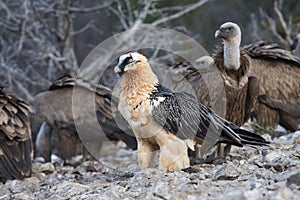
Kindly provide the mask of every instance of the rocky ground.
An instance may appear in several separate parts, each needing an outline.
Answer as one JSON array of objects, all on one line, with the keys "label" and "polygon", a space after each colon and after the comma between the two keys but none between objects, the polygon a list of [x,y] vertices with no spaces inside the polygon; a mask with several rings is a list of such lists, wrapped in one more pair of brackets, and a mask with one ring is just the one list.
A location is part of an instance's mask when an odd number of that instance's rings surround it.
[{"label": "rocky ground", "polygon": [[109,153],[103,156],[101,163],[93,161],[87,161],[76,167],[66,166],[56,166],[50,163],[33,163],[33,177],[22,180],[18,180],[8,181],[4,184],[0,185],[0,199],[86,199],[90,200],[97,199],[214,199],[300,199],[300,131],[294,133],[272,139],[268,135],[264,135],[267,139],[272,140],[272,144],[267,147],[251,148],[253,147],[234,148],[226,162],[221,164],[199,164],[195,165],[190,169],[185,171],[167,172],[161,169],[151,169],[141,170],[138,166],[136,159],[136,152],[119,148],[114,145],[109,145],[105,147]]}]

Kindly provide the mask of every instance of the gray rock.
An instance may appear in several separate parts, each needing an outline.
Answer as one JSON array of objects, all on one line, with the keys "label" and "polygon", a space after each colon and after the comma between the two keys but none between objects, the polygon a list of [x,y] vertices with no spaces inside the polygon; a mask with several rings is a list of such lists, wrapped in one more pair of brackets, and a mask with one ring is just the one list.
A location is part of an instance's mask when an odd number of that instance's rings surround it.
[{"label": "gray rock", "polygon": [[300,144],[300,130],[297,131],[292,134],[292,141],[294,141],[294,144]]},{"label": "gray rock", "polygon": [[26,178],[22,180],[11,180],[7,181],[5,185],[11,192],[11,193],[15,194],[17,193],[21,193],[27,190],[33,191],[37,189],[39,185],[39,179],[35,177],[30,177],[32,178]]},{"label": "gray rock", "polygon": [[80,195],[79,197],[70,198],[72,199],[76,200],[74,199],[89,200],[97,200],[108,199],[106,198],[105,198],[103,194],[82,194],[84,195]]},{"label": "gray rock", "polygon": [[10,199],[10,192],[7,188],[3,186],[1,188],[1,184],[0,187],[0,200],[5,200]]},{"label": "gray rock", "polygon": [[34,195],[29,191],[26,191],[26,192],[17,193],[12,195],[12,199],[21,200],[25,200],[34,199]]},{"label": "gray rock", "polygon": [[299,171],[295,173],[292,173],[287,179],[287,183],[286,181],[287,186],[289,186],[293,184],[298,185],[296,186],[300,186],[300,171]]},{"label": "gray rock", "polygon": [[264,166],[265,168],[273,170],[274,172],[279,171],[283,171],[290,166],[290,161],[287,155],[279,149],[276,149],[276,150],[269,152],[264,158],[265,164]]},{"label": "gray rock", "polygon": [[263,195],[262,197],[262,193],[261,190],[257,189],[253,189],[255,190],[249,190],[244,192],[243,195],[243,199],[248,200],[255,200],[262,199]]},{"label": "gray rock", "polygon": [[274,199],[279,200],[286,200],[293,199],[295,197],[293,192],[292,191],[292,190],[287,187],[281,187],[277,192],[276,197],[275,195]]},{"label": "gray rock", "polygon": [[128,157],[132,155],[132,151],[125,149],[120,149],[117,153],[116,155],[119,157]]},{"label": "gray rock", "polygon": [[191,181],[196,180],[205,180],[205,175],[201,173],[192,173],[194,174],[190,174],[188,177]]},{"label": "gray rock", "polygon": [[61,199],[62,197],[66,199],[69,199],[73,197],[78,195],[82,195],[85,192],[89,190],[89,187],[78,183],[63,181],[65,182],[59,183],[59,184],[54,186],[54,187],[50,189],[50,193],[54,194],[52,195],[54,196],[50,196],[54,198],[58,197]]},{"label": "gray rock", "polygon": [[267,163],[271,163],[274,159],[280,159],[278,158],[282,157],[282,153],[280,149],[275,149],[275,150],[270,152],[264,157],[264,161]]},{"label": "gray rock", "polygon": [[39,169],[40,172],[45,173],[47,174],[52,173],[55,171],[55,168],[53,164],[48,162],[48,163],[41,164],[40,168]]},{"label": "gray rock", "polygon": [[237,167],[231,163],[225,163],[215,172],[212,178],[213,181],[220,180],[233,180],[238,178],[240,174],[240,173]]}]

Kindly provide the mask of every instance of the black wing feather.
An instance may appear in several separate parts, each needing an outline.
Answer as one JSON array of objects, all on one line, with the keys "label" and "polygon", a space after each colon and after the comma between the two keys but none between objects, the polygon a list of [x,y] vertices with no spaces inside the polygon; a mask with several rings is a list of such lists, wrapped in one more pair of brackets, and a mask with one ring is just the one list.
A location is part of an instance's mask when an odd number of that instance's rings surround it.
[{"label": "black wing feather", "polygon": [[[172,91],[171,90],[160,85],[158,85],[156,89],[150,96],[150,100],[155,101],[160,97],[164,97],[164,100],[157,105],[153,107],[152,115],[153,119],[167,130],[171,132],[181,139],[193,139],[197,137],[201,139],[205,139],[212,143],[223,142],[233,144],[238,146],[242,146],[241,139],[232,129],[224,124],[223,121],[208,108],[201,103],[193,96],[185,93]],[[213,134],[207,134],[208,132]]]}]

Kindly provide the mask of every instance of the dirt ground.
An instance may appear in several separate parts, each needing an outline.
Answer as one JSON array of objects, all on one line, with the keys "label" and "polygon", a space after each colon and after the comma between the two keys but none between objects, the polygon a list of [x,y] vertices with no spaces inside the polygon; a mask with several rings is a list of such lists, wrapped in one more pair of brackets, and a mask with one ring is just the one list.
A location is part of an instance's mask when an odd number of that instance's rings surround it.
[{"label": "dirt ground", "polygon": [[140,169],[137,163],[137,155],[135,151],[129,150],[110,144],[104,145],[103,156],[99,162],[95,161],[86,161],[76,167],[55,165],[51,163],[33,163],[33,177],[22,180],[7,181],[5,184],[0,185],[0,199],[86,199],[90,200],[97,199],[207,199],[245,199],[249,200],[254,199],[299,199],[300,195],[300,131],[272,139],[268,135],[264,135],[265,139],[272,140],[272,145],[255,148],[247,146],[241,148],[233,148],[226,162],[218,164],[197,164],[192,166],[189,170],[170,172],[158,168],[152,169]]}]

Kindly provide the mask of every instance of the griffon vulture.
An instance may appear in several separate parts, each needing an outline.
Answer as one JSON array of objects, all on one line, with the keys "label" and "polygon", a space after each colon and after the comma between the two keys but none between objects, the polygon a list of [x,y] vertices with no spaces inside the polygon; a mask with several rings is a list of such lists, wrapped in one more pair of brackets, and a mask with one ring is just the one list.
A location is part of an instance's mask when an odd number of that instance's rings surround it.
[{"label": "griffon vulture", "polygon": [[261,145],[269,144],[268,142],[258,135],[241,129],[236,125],[218,116],[194,97],[186,93],[171,90],[159,84],[157,76],[153,72],[146,58],[137,52],[133,52],[120,56],[118,64],[115,68],[115,72],[121,76],[121,91],[118,108],[123,117],[127,120],[133,131],[138,141],[138,158],[139,164],[142,168],[155,167],[155,155],[157,150],[160,150],[159,166],[168,170],[179,170],[190,166],[190,161],[188,155],[188,148],[193,150],[196,143],[202,144],[208,141],[213,145],[220,143],[226,143],[242,147],[244,144]]},{"label": "griffon vulture", "polygon": [[[120,129],[114,120],[113,113],[116,113],[117,109],[117,101],[112,97],[110,89],[99,84],[95,90],[93,90],[90,84],[82,80],[73,78],[69,76],[64,76],[53,83],[48,91],[38,94],[35,98],[34,103],[37,114],[38,114],[45,118],[47,124],[43,125],[39,134],[37,137],[37,150],[44,156],[46,160],[50,160],[51,150],[45,149],[43,144],[50,144],[49,125],[56,130],[58,137],[57,149],[59,156],[64,159],[68,159],[76,155],[78,151],[82,153],[82,148],[77,132],[78,128],[85,133],[79,138],[95,152],[90,152],[98,159],[103,138],[106,137],[112,140],[123,140],[131,149],[136,149],[136,140],[133,136],[126,134],[132,131],[127,127],[125,125],[126,133]],[[75,84],[77,91],[77,98],[81,99],[80,108],[81,116],[76,116],[73,111],[72,105],[73,101],[73,95]],[[96,111],[92,110],[94,109],[93,105],[86,103],[86,99],[93,98],[94,94],[96,99],[94,99]],[[105,136],[99,132],[98,123],[105,134]],[[76,127],[74,122],[74,121],[76,121]],[[51,144],[47,146],[50,148]]]},{"label": "griffon vulture", "polygon": [[167,70],[163,83],[173,89],[179,90],[190,93],[197,97],[204,104],[214,110],[218,114],[231,121],[239,126],[243,125],[249,118],[254,107],[259,91],[257,78],[249,74],[250,57],[244,53],[240,55],[240,58],[243,62],[238,68],[234,69],[229,66],[226,66],[223,61],[223,51],[220,47],[215,50],[215,52],[212,57],[213,61],[204,67],[200,68],[187,62],[182,62],[172,66]]},{"label": "griffon vulture", "polygon": [[0,87],[0,182],[4,182],[10,179],[20,179],[31,176],[31,164],[33,152],[32,151],[32,145],[30,125],[30,116],[33,112],[29,105],[25,101],[10,94],[5,93],[2,87]]},{"label": "griffon vulture", "polygon": [[214,61],[212,57],[207,55],[203,56],[195,60],[195,67],[200,68],[206,67],[213,63]]},{"label": "griffon vulture", "polygon": [[[241,39],[241,34],[236,34],[241,32],[239,27],[236,23],[227,22],[220,27],[216,34],[216,37],[222,38],[224,43],[223,52],[223,59],[225,65],[234,69],[243,66],[244,61],[240,58],[242,54],[246,54],[250,59],[249,71],[250,75],[258,77],[259,83],[259,95],[264,95],[282,105],[285,104],[291,104],[298,105],[300,94],[300,86],[299,82],[300,78],[300,59],[293,55],[288,51],[281,48],[276,44],[271,44],[269,45],[261,41],[256,43],[245,46],[241,48],[239,43]],[[255,106],[254,111],[254,116],[256,117],[258,124],[264,127],[273,127],[278,124],[291,131],[297,130],[299,122],[299,119],[291,115],[282,106],[283,112],[259,101]]]}]

